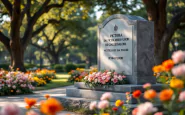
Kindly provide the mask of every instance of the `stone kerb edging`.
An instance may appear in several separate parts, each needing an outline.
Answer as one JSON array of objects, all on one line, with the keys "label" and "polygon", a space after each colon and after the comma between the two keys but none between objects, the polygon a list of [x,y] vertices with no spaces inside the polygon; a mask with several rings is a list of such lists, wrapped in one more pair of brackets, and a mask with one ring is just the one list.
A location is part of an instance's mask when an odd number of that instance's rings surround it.
[{"label": "stone kerb edging", "polygon": [[[129,92],[133,92],[135,90],[141,90],[143,93],[145,90],[145,88],[144,90],[142,86],[144,85],[125,84],[123,85],[116,85],[104,87],[91,87],[87,85],[83,82],[75,82],[74,85],[76,88],[81,89],[87,89],[92,90],[103,91],[118,92],[122,93]],[[165,85],[159,84],[152,84],[151,88],[157,91],[160,91],[164,86]]]}]

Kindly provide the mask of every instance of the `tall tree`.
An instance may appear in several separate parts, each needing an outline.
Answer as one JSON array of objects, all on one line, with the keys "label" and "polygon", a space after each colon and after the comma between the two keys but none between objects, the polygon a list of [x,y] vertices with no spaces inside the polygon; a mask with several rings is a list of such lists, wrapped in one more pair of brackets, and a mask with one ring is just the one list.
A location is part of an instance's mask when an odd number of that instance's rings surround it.
[{"label": "tall tree", "polygon": [[[53,0],[46,0],[42,1],[38,0],[31,1],[33,0],[1,0],[0,3],[1,10],[0,13],[1,15],[5,15],[11,19],[10,24],[10,33],[9,35],[5,35],[2,30],[1,28],[0,33],[0,40],[5,46],[9,52],[11,56],[11,63],[14,68],[20,68],[20,70],[25,71],[23,59],[24,53],[25,50],[32,37],[36,35],[42,31],[48,24],[58,23],[58,20],[54,19],[51,17],[41,23],[38,23],[39,19],[44,15],[50,12],[51,10],[63,8],[65,4],[69,4],[69,2],[76,2],[80,0],[57,0],[59,1]],[[25,26],[25,30],[20,30],[23,28],[23,24]]]},{"label": "tall tree", "polygon": [[[54,61],[55,64],[59,64],[59,57],[60,53],[64,51],[65,50],[67,50],[65,49],[71,45],[65,43],[69,40],[63,37],[65,36],[62,37],[65,39],[61,39],[61,36],[59,36],[61,32],[66,28],[64,27],[62,27],[57,30],[55,30],[54,35],[51,36],[51,30],[49,34],[44,31],[42,31],[42,38],[44,38],[45,44],[46,45],[40,46],[36,43],[38,42],[32,42],[31,44],[36,47],[39,48],[44,51],[48,53],[47,54],[48,59],[50,62],[51,64]],[[52,59],[49,58],[52,57]],[[66,35],[65,37],[67,37]]]},{"label": "tall tree", "polygon": [[[183,0],[137,0],[119,0],[115,1],[101,0],[97,0],[96,2],[98,6],[99,5],[104,6],[99,10],[105,10],[103,11],[110,13],[108,14],[122,13],[126,14],[131,13],[135,10],[139,9],[145,6],[146,11],[147,15],[149,21],[153,21],[154,23],[154,42],[155,60],[156,64],[160,64],[160,63],[168,58],[169,44],[171,39],[175,32],[179,29],[183,29],[185,26],[185,1]],[[166,15],[170,14],[172,18],[170,18]],[[143,1],[143,5],[142,2],[142,1]]]}]

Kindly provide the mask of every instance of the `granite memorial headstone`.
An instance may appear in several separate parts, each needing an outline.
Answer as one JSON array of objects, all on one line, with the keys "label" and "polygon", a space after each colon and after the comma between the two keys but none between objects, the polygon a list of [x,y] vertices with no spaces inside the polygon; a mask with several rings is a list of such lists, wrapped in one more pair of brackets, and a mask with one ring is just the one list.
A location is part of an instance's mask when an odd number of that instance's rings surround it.
[{"label": "granite memorial headstone", "polygon": [[119,73],[124,73],[127,77],[128,78],[130,83],[133,84],[143,84],[148,82],[151,83],[156,83],[155,77],[153,77],[152,67],[154,66],[154,32],[154,27],[153,22],[150,22],[138,16],[123,15],[119,14],[115,14],[106,19],[99,27],[98,32],[98,66],[99,70],[114,70]]}]

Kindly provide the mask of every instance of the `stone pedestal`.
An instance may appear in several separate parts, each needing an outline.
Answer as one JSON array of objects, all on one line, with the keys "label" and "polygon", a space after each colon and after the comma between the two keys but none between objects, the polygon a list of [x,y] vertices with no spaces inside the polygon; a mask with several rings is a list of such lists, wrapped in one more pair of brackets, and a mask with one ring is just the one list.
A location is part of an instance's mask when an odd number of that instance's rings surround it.
[{"label": "stone pedestal", "polygon": [[[125,101],[126,101],[126,94],[124,93],[128,92],[132,93],[134,91],[138,89],[142,91],[143,92],[144,92],[144,88],[143,90],[142,85],[116,85],[105,88],[101,87],[97,87],[91,88],[83,82],[77,82],[74,84],[75,88],[69,88],[66,90],[66,94],[68,97],[83,98],[93,100],[100,100],[101,97],[103,93],[107,92],[111,92],[113,96],[113,98],[109,101],[114,102],[119,99]],[[158,84],[153,84],[152,87],[152,89],[156,89],[154,90],[159,91],[162,89],[162,85]],[[136,104],[137,102],[137,100],[133,98],[132,98],[130,102],[132,104]],[[142,98],[141,96],[141,101],[146,101]]]}]

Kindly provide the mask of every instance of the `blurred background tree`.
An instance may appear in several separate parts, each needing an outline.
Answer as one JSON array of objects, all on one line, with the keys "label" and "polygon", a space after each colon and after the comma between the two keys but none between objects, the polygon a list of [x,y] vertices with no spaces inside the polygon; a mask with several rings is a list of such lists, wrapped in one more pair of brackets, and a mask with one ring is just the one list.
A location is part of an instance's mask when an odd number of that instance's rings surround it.
[{"label": "blurred background tree", "polygon": [[[55,24],[59,23],[58,17],[59,19],[61,16],[52,16],[55,15],[49,12],[55,12],[51,10],[54,10],[59,9],[70,6],[70,9],[67,9],[62,16],[66,17],[71,12],[76,10],[76,8],[79,8],[84,5],[79,2],[78,4],[78,0],[61,0],[57,1],[53,0],[44,0],[46,1],[40,0],[33,0],[35,1],[27,0],[1,0],[0,2],[1,12],[0,10],[1,17],[5,15],[5,18],[10,20],[1,20],[0,36],[0,40],[9,52],[11,59],[11,65],[15,68],[20,68],[20,70],[25,71],[26,71],[24,67],[24,56],[25,50],[33,37],[38,34],[45,28],[50,24]],[[81,9],[85,11],[87,10],[83,9]],[[71,3],[71,2],[75,2],[76,3]]]},{"label": "blurred background tree", "polygon": [[[37,0],[33,1],[29,0],[0,0],[0,40],[3,44],[0,44],[0,62],[4,63],[8,63],[15,67],[25,71],[24,65],[30,64],[34,65],[39,63],[40,54],[43,62],[48,65],[53,64],[58,64],[83,63],[88,67],[91,65],[97,64],[97,32],[98,24],[103,22],[108,16],[115,14],[127,14],[141,16],[150,21],[154,21],[155,29],[155,54],[156,64],[168,58],[172,52],[178,49],[185,49],[184,33],[185,21],[185,0],[112,0],[95,0],[91,1],[81,0],[61,0],[57,1],[53,0],[47,0],[43,1]],[[40,47],[37,43],[40,38],[45,42],[41,47],[43,53],[39,54]],[[178,42],[178,46],[174,45]]]}]

